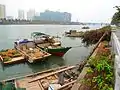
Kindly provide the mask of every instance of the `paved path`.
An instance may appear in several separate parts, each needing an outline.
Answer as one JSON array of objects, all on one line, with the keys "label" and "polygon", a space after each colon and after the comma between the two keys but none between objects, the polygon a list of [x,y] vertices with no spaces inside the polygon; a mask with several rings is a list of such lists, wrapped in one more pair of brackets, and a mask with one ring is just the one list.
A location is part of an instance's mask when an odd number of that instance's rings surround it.
[{"label": "paved path", "polygon": [[118,30],[116,30],[115,33],[119,40],[120,42],[120,29]]},{"label": "paved path", "polygon": [[[114,49],[114,53],[116,53],[115,58],[115,65],[114,63],[115,67],[114,65],[115,71],[115,89],[113,90],[120,90],[120,57],[117,50],[118,46],[120,46],[120,44],[116,47],[116,45],[115,41],[112,41],[113,43],[112,47],[114,48],[113,51]],[[116,31],[114,32],[117,37],[120,43],[120,30],[120,29],[116,29],[118,30],[114,30]]]}]

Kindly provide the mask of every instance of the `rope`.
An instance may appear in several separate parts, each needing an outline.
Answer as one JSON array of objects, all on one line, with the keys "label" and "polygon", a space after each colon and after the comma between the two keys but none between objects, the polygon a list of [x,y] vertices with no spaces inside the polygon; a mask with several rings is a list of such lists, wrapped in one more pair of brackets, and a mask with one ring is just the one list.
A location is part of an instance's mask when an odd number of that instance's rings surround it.
[{"label": "rope", "polygon": [[71,48],[83,47],[85,45],[80,45],[78,46],[74,46]]}]

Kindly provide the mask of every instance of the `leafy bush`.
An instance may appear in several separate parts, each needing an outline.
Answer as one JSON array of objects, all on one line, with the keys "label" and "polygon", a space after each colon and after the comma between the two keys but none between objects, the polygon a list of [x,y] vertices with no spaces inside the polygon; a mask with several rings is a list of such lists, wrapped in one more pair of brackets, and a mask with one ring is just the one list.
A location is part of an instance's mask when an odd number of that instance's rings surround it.
[{"label": "leafy bush", "polygon": [[106,34],[104,38],[103,37],[103,41],[106,40],[106,41],[110,41],[111,31],[111,27],[110,26],[106,26],[104,27],[99,29],[88,31],[85,32],[81,38],[82,38],[82,42],[85,43],[87,44],[85,45],[96,44],[106,31]]},{"label": "leafy bush", "polygon": [[[85,83],[88,83],[84,85],[88,85],[90,86],[87,86],[91,88],[88,90],[113,90],[114,86],[114,67],[113,69],[114,65],[113,67],[114,64],[112,60],[109,56],[110,56],[110,51],[111,50],[107,49],[106,53],[105,51],[104,54],[100,52],[103,52],[104,51],[103,49],[105,49],[106,51],[106,48],[109,48],[107,47],[103,47],[109,45],[105,42],[101,42],[104,44],[99,44],[102,46],[99,46],[99,48],[95,57],[91,57],[88,63],[89,64],[89,68],[86,75],[84,79]],[[101,51],[102,48],[103,51]]]}]

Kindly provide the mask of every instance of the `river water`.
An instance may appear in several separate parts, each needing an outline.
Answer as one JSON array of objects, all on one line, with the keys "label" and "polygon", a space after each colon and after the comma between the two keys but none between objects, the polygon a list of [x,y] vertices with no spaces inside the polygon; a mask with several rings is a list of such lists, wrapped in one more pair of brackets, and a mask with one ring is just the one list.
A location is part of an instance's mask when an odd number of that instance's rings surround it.
[{"label": "river water", "polygon": [[[57,36],[57,35],[61,37],[62,46],[69,46],[74,47],[68,51],[63,57],[52,56],[50,57],[46,60],[42,62],[39,62],[31,64],[27,63],[28,62],[17,64],[5,66],[2,66],[0,63],[0,80],[6,79],[14,77],[16,77],[28,74],[33,73],[40,71],[41,71],[52,68],[65,65],[74,65],[80,63],[80,61],[85,60],[85,59],[89,54],[93,47],[94,46],[84,47],[86,46],[76,47],[82,45],[83,45],[82,40],[79,38],[72,38],[63,36],[63,35],[65,31],[69,31],[70,29],[74,30],[73,29],[80,31],[87,31],[80,28],[83,26],[79,25],[0,25],[0,50],[2,49],[13,48],[13,43],[16,39],[25,38],[30,38],[32,32],[42,32],[51,35]],[[101,27],[100,25],[89,25],[90,29],[95,29]]]}]

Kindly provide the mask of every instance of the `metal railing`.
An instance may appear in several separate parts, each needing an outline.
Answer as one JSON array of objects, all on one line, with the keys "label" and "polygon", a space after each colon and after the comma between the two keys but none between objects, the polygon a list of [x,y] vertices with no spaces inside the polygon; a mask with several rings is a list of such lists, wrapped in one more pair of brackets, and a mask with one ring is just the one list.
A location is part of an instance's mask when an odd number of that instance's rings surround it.
[{"label": "metal railing", "polygon": [[115,72],[115,85],[114,90],[120,90],[120,42],[118,38],[115,33],[116,32],[112,32],[111,38],[112,44],[113,53],[115,54],[115,60],[114,64]]}]

